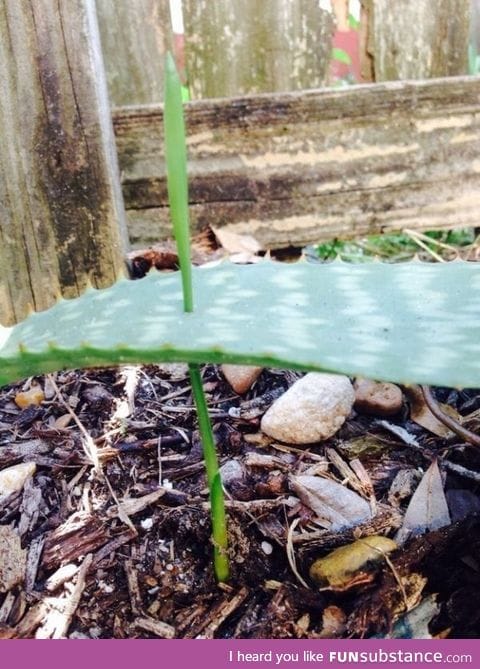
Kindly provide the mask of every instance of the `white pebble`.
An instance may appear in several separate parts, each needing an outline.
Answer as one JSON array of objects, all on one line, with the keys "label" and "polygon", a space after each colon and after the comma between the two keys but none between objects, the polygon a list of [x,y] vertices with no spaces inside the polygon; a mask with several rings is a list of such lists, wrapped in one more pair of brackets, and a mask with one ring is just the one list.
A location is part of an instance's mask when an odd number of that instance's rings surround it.
[{"label": "white pebble", "polygon": [[267,541],[263,541],[261,544],[262,551],[267,555],[268,555],[272,554],[273,550],[273,546],[268,542]]}]

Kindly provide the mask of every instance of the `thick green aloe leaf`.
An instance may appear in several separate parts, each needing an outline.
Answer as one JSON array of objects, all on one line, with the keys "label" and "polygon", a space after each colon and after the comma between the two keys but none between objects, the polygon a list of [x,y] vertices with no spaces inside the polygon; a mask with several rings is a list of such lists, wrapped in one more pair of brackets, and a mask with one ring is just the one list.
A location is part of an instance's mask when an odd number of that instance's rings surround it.
[{"label": "thick green aloe leaf", "polygon": [[102,366],[130,362],[144,363],[166,361],[241,363],[297,369],[325,370],[392,381],[461,387],[480,387],[480,265],[457,261],[443,264],[413,262],[394,265],[379,263],[355,265],[338,262],[322,265],[302,262],[290,265],[268,262],[243,267],[229,263],[193,270],[194,289],[197,296],[196,312],[183,313],[180,273],[150,275],[139,281],[122,280],[107,290],[90,290],[78,299],[62,301],[45,312],[33,314],[15,327],[0,329],[0,384],[31,375],[66,367]]}]

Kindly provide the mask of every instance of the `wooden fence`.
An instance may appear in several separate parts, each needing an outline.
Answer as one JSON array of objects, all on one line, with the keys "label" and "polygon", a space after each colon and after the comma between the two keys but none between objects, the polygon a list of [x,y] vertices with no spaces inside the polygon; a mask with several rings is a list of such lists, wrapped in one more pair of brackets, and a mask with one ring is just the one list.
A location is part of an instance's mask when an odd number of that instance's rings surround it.
[{"label": "wooden fence", "polygon": [[[334,16],[312,0],[264,0],[261,13],[253,0],[222,1],[184,0],[186,67],[194,100],[187,105],[191,179],[192,221],[196,229],[212,224],[255,235],[264,246],[298,245],[332,236],[348,236],[387,229],[475,225],[480,199],[479,125],[480,85],[478,78],[466,77],[470,0],[437,0],[434,11],[429,0],[364,0],[360,28],[361,68],[365,78],[379,82],[409,77],[416,82],[375,83],[343,89],[303,90],[318,87],[327,81]],[[162,56],[172,41],[166,0],[58,0],[5,0],[0,7],[0,320],[4,325],[23,318],[30,309],[45,309],[60,295],[78,295],[86,285],[107,286],[122,272],[127,248],[155,243],[169,234],[162,143]],[[345,14],[346,0],[332,0],[337,17]],[[450,79],[424,79],[456,74]],[[230,98],[211,101],[210,95]]]}]

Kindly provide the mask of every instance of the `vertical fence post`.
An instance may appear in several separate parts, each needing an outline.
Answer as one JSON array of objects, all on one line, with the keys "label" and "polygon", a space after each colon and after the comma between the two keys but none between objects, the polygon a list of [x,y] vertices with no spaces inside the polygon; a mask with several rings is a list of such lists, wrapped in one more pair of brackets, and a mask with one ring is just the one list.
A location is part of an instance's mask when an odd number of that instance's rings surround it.
[{"label": "vertical fence post", "polygon": [[100,0],[96,0],[97,12],[102,46],[111,104],[115,106],[148,104],[161,102],[163,98],[163,59],[167,46],[168,27],[170,23],[168,0]]},{"label": "vertical fence post", "polygon": [[0,322],[4,325],[20,320],[32,309],[39,310],[49,307],[61,293],[67,297],[79,295],[89,283],[96,287],[108,285],[123,272],[124,255],[127,245],[123,205],[116,161],[116,155],[95,11],[94,0],[3,0],[0,7]]},{"label": "vertical fence post", "polygon": [[333,15],[311,0],[265,0],[259,4],[257,0],[237,0],[233,2],[226,0],[183,0],[184,7],[187,75],[192,98],[200,98],[234,96],[251,93],[287,91],[318,87],[325,83],[328,71],[333,30]]},{"label": "vertical fence post", "polygon": [[467,74],[468,64],[468,48],[471,0],[405,0],[394,2],[390,0],[363,0],[364,12],[363,17],[367,22],[363,72],[370,71],[375,81],[440,77]]}]

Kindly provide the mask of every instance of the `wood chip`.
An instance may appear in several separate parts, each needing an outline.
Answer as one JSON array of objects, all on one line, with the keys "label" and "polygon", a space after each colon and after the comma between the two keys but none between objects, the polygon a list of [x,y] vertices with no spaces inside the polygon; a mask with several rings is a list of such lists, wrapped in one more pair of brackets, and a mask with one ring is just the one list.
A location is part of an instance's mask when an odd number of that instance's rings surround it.
[{"label": "wood chip", "polygon": [[63,613],[59,618],[53,633],[52,638],[56,639],[65,638],[68,632],[68,630],[78,606],[85,587],[85,583],[87,574],[92,561],[92,555],[88,554],[84,559],[79,570],[75,586],[71,595],[67,600]]},{"label": "wood chip", "polygon": [[156,620],[152,618],[144,616],[138,618],[134,621],[134,625],[139,628],[149,632],[160,638],[174,639],[175,635],[175,628],[172,626],[162,621]]},{"label": "wood chip", "polygon": [[15,628],[15,636],[18,638],[31,638],[38,627],[43,621],[48,611],[48,605],[46,601],[41,601],[31,607]]},{"label": "wood chip", "polygon": [[26,565],[26,551],[22,549],[19,535],[15,530],[8,526],[0,526],[0,592],[7,592],[16,585],[24,580]]},{"label": "wood chip", "polygon": [[42,560],[42,566],[47,569],[55,569],[63,563],[74,561],[80,557],[99,548],[110,539],[107,527],[98,517],[89,514],[73,513],[64,523],[49,534],[46,539]]},{"label": "wood chip", "polygon": [[142,609],[142,598],[138,581],[138,573],[134,566],[133,561],[127,558],[124,563],[124,567],[127,579],[128,590],[129,594],[132,613],[138,615]]},{"label": "wood chip", "polygon": [[40,439],[31,440],[3,445],[0,451],[0,466],[4,467],[15,463],[24,459],[32,460],[35,456],[47,453],[50,449],[50,446],[44,441]]},{"label": "wood chip", "polygon": [[33,592],[35,585],[41,554],[43,549],[44,541],[45,540],[43,534],[31,541],[28,551],[26,564],[25,583],[25,589],[27,593]]},{"label": "wood chip", "polygon": [[[119,505],[124,513],[128,516],[139,513],[162,497],[167,491],[165,488],[161,487],[151,493],[138,498],[125,498],[119,501]],[[107,515],[110,517],[119,515],[118,512],[118,508],[111,508]]]},{"label": "wood chip", "polygon": [[4,600],[0,608],[0,625],[5,624],[8,619],[13,606],[15,601],[15,596],[10,590],[5,596]]},{"label": "wood chip", "polygon": [[30,477],[26,482],[24,488],[22,502],[20,509],[21,515],[18,527],[18,532],[21,537],[34,526],[38,517],[40,506],[42,502],[42,493],[40,487],[34,485],[33,481]]},{"label": "wood chip", "polygon": [[229,598],[227,597],[222,598],[218,603],[205,613],[202,619],[185,634],[185,638],[195,638],[199,636],[208,639],[213,639],[215,633],[223,622],[243,603],[249,593],[246,587],[242,587],[236,594]]},{"label": "wood chip", "polygon": [[45,587],[48,592],[53,592],[66,582],[71,580],[79,570],[78,566],[72,563],[70,563],[63,566],[58,569],[49,577],[45,583]]}]

